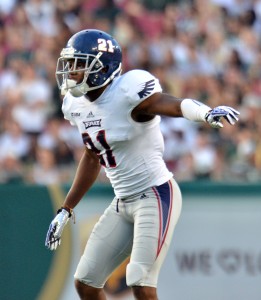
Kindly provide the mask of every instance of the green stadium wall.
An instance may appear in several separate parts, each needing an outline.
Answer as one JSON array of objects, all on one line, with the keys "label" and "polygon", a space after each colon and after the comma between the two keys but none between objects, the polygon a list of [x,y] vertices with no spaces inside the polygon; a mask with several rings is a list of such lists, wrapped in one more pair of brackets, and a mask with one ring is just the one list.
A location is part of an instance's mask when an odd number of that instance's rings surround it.
[{"label": "green stadium wall", "polygon": [[[0,185],[1,209],[0,225],[1,231],[0,262],[0,282],[1,300],[14,300],[18,299],[31,300],[62,300],[62,294],[70,272],[73,249],[72,225],[67,226],[63,235],[62,245],[57,251],[53,252],[46,249],[44,245],[46,233],[50,223],[56,211],[60,206],[69,187],[68,185],[60,186],[41,186],[19,185]],[[243,200],[261,202],[261,184],[236,184],[217,183],[200,181],[196,182],[181,183],[180,185],[183,195],[184,204],[188,201],[215,201],[220,200],[220,206],[223,198],[227,201],[236,203]],[[113,192],[110,186],[106,185],[95,184],[83,200],[84,203],[90,199],[98,204],[97,200],[101,200],[106,204],[110,202],[113,196]]]}]

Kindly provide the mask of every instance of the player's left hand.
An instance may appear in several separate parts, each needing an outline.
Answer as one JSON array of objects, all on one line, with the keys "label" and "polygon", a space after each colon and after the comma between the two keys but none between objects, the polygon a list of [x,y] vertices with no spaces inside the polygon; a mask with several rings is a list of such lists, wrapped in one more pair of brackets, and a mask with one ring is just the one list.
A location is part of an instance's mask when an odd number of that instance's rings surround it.
[{"label": "player's left hand", "polygon": [[63,230],[69,219],[71,215],[70,214],[66,209],[62,208],[58,211],[58,212],[56,216],[51,223],[48,230],[45,242],[45,246],[49,249],[52,250],[56,250],[56,249],[61,242],[61,237]]},{"label": "player's left hand", "polygon": [[216,128],[222,128],[223,126],[221,119],[224,118],[229,124],[233,125],[239,120],[237,116],[240,114],[239,112],[231,107],[227,106],[219,106],[214,108],[208,112],[205,118],[208,123],[209,123],[211,127]]}]

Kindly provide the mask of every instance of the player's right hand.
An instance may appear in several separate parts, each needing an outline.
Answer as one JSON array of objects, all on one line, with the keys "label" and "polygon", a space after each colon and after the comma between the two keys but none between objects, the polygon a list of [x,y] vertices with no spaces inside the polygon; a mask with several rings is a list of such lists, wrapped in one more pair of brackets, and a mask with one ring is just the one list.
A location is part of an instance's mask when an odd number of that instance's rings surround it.
[{"label": "player's right hand", "polygon": [[54,218],[49,227],[46,238],[45,242],[45,246],[49,249],[52,250],[56,250],[56,249],[61,242],[61,237],[63,230],[69,219],[71,215],[66,209],[62,208],[57,212],[57,214],[55,218]]}]

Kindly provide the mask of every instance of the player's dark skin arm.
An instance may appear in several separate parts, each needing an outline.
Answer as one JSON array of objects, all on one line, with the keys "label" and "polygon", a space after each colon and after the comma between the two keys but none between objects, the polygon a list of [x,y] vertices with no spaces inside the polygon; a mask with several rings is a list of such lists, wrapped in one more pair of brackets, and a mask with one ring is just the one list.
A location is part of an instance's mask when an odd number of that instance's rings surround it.
[{"label": "player's dark skin arm", "polygon": [[99,173],[101,167],[97,155],[90,150],[86,148],[79,163],[72,185],[65,199],[63,206],[66,206],[70,208],[74,208],[79,202],[87,191],[88,191],[95,181]]},{"label": "player's dark skin arm", "polygon": [[173,117],[183,117],[182,111],[180,106],[182,99],[177,98],[168,94],[160,93],[155,93],[142,102],[136,107],[133,109],[132,113],[132,117],[135,121],[140,122],[148,121],[152,119],[155,115],[163,115]]}]

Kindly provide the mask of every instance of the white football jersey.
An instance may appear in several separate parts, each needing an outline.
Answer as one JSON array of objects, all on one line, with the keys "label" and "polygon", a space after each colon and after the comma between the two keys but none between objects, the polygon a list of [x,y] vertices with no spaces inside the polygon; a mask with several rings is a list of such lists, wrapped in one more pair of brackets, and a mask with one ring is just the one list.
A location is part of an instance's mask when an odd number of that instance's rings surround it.
[{"label": "white football jersey", "polygon": [[145,99],[155,93],[163,91],[157,79],[151,74],[145,71],[139,70],[132,70],[114,79],[111,85],[108,86],[100,97],[91,103],[85,96],[75,98],[68,91],[63,100],[62,109],[65,119],[69,120],[71,124],[77,126],[79,131],[82,136],[84,144],[98,155],[101,164],[104,168],[114,190],[116,197],[123,198],[140,192],[146,188],[162,184],[170,179],[173,175],[167,169],[163,157],[164,146],[163,139],[160,129],[160,116],[156,116],[150,121],[141,123],[133,120],[131,116],[132,110]]}]

